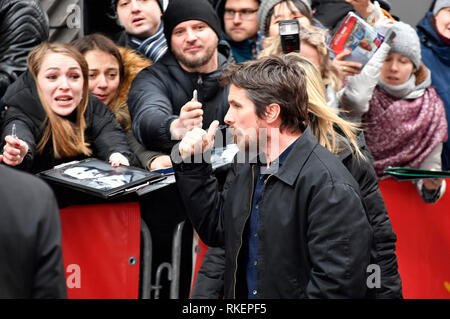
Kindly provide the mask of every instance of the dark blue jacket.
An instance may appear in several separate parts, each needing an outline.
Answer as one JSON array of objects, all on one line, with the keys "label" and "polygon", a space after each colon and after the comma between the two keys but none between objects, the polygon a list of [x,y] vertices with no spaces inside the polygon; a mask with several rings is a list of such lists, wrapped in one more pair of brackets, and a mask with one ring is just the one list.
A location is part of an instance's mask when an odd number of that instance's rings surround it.
[{"label": "dark blue jacket", "polygon": [[[443,101],[446,113],[447,121],[450,124],[450,46],[444,44],[437,33],[431,20],[434,15],[429,11],[426,16],[417,24],[417,31],[421,41],[422,56],[422,60],[426,66],[430,69],[432,78],[432,83],[435,87],[437,92]],[[449,140],[444,144],[442,155],[442,168],[445,170],[450,170],[450,143]]]}]

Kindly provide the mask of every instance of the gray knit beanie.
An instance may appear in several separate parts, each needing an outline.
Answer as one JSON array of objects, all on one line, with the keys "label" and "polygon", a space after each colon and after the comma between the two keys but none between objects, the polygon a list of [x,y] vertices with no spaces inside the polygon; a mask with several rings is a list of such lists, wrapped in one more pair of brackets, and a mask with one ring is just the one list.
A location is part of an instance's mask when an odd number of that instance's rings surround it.
[{"label": "gray knit beanie", "polygon": [[[258,10],[258,21],[260,33],[265,36],[266,36],[266,30],[270,22],[270,18],[269,13],[273,7],[274,7],[279,3],[286,0],[262,0]],[[303,2],[309,11],[311,12],[311,0],[298,0],[302,2]]]},{"label": "gray knit beanie", "polygon": [[408,24],[401,22],[394,22],[392,29],[396,35],[391,46],[390,53],[398,53],[407,57],[413,62],[414,66],[418,69],[421,63],[421,50],[420,41],[418,36],[414,28]]},{"label": "gray knit beanie", "polygon": [[450,0],[437,0],[435,3],[433,10],[433,15],[436,16],[441,9],[448,7],[450,7]]}]

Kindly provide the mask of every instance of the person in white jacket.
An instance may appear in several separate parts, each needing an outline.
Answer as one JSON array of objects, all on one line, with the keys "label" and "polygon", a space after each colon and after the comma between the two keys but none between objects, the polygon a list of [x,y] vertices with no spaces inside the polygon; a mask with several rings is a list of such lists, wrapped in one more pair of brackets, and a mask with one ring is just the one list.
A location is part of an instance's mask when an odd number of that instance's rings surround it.
[{"label": "person in white jacket", "polygon": [[[346,87],[340,92],[340,96],[342,104],[353,118],[362,122],[364,126],[367,144],[375,159],[374,164],[377,175],[381,178],[385,178],[384,169],[390,166],[397,166],[417,168],[431,170],[441,170],[441,154],[443,142],[447,141],[447,124],[442,100],[431,85],[431,73],[421,61],[421,53],[420,42],[415,30],[409,25],[402,22],[395,22],[391,28],[395,33],[395,38],[392,44],[386,41],[358,75],[348,77]],[[444,194],[446,185],[444,179],[424,179],[417,183],[417,189],[426,203],[434,203]]]}]

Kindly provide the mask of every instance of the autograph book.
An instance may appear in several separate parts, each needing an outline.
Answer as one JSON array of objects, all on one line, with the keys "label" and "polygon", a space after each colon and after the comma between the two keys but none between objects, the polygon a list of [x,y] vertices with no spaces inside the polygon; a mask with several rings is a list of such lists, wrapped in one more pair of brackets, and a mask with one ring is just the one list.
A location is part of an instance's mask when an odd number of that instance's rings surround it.
[{"label": "autograph book", "polygon": [[80,161],[76,161],[67,163],[57,166],[52,169],[41,172],[38,175],[52,183],[78,190],[105,199],[112,198],[134,192],[141,188],[166,178],[161,174],[144,170],[136,167],[123,166],[113,167],[107,162],[94,158],[90,158]]}]

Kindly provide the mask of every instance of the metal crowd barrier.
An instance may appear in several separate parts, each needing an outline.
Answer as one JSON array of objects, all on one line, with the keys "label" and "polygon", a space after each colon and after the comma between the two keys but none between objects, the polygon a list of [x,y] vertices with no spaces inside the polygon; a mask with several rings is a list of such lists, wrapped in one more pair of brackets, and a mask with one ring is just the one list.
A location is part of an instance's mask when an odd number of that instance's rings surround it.
[{"label": "metal crowd barrier", "polygon": [[167,262],[161,263],[158,267],[155,274],[155,281],[152,285],[151,265],[152,267],[152,251],[153,245],[150,231],[144,221],[141,220],[142,255],[141,258],[142,267],[141,269],[142,273],[140,289],[140,299],[159,299],[161,289],[165,288],[160,284],[164,269],[167,269],[167,275],[170,282],[170,299],[178,299],[179,295],[181,252],[181,248],[182,234],[185,222],[183,221],[176,225],[173,235],[172,248],[172,258],[171,263]]}]

